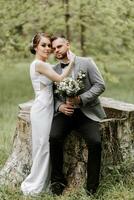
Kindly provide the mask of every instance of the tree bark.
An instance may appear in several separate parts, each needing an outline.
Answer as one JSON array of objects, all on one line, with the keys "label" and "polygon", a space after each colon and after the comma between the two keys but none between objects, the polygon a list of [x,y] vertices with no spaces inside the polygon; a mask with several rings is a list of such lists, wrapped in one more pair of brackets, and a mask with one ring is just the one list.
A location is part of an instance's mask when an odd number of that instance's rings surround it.
[{"label": "tree bark", "polygon": [[85,48],[85,34],[86,28],[84,24],[84,19],[85,17],[83,13],[85,12],[83,12],[84,6],[85,5],[82,1],[80,4],[80,13],[79,17],[80,25],[80,44],[81,48],[82,56],[85,56],[86,55]]},{"label": "tree bark", "polygon": [[[110,166],[116,165],[129,158],[132,159],[134,158],[134,145],[133,147],[134,139],[134,105],[118,101],[108,98],[102,97],[101,100],[103,106],[107,114],[107,118],[101,122],[102,149],[102,157],[101,174],[103,175],[106,173]],[[28,174],[29,173],[32,161],[31,160],[31,128],[29,114],[32,103],[32,101],[19,105],[19,111],[13,143],[13,147],[12,152],[1,171],[0,172],[0,184],[11,184],[15,186],[21,183]],[[86,175],[87,153],[87,147],[84,140],[80,136],[78,133],[72,132],[68,137],[65,142],[64,155],[64,171],[65,175],[68,179],[69,187],[78,187],[85,182]]]},{"label": "tree bark", "polygon": [[70,42],[70,30],[69,21],[70,17],[69,4],[69,0],[64,0],[65,12],[65,19],[66,33],[66,37]]}]

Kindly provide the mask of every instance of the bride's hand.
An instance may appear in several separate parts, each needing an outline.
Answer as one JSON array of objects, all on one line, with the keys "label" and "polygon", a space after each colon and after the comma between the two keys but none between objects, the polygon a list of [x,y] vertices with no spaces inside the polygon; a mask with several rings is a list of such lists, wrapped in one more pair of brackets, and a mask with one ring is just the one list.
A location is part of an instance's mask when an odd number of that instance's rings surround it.
[{"label": "bride's hand", "polygon": [[74,62],[76,55],[69,50],[67,53],[67,57],[70,62]]}]

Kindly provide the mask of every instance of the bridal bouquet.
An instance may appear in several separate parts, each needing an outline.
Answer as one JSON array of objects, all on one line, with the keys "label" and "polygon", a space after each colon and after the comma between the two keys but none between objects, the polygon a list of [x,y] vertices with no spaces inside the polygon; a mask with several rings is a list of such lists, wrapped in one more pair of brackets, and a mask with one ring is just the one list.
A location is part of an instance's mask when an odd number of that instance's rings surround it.
[{"label": "bridal bouquet", "polygon": [[57,94],[64,97],[72,97],[77,96],[84,87],[84,85],[83,81],[85,78],[86,77],[85,72],[84,73],[81,69],[80,72],[79,72],[76,80],[72,79],[74,78],[68,77],[64,79],[64,80],[59,83],[56,83],[56,87],[55,94]]}]

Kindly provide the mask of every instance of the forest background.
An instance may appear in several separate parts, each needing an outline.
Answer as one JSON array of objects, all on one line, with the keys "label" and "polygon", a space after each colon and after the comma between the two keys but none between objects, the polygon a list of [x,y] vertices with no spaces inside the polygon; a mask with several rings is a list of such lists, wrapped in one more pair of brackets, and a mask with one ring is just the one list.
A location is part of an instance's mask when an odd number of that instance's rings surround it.
[{"label": "forest background", "polygon": [[[33,92],[29,76],[29,65],[33,58],[28,49],[32,37],[38,32],[46,32],[52,34],[61,34],[66,36],[71,43],[71,50],[78,55],[85,56],[89,56],[94,59],[102,73],[106,83],[106,90],[103,96],[111,97],[115,99],[133,103],[134,101],[134,58],[133,54],[134,50],[134,0],[54,0],[0,0],[0,167],[1,169],[12,149],[12,138],[15,130],[18,108],[18,104],[22,103],[34,98]],[[95,197],[91,197],[91,199],[112,200],[116,199],[123,200],[130,200],[134,199],[134,185],[131,177],[132,173],[132,164],[127,161],[120,166],[113,168],[108,176],[103,178],[100,188]],[[14,190],[10,188],[0,188],[0,200],[7,199],[13,199],[15,200],[23,198],[18,188]],[[86,194],[81,190],[70,195],[64,196],[58,199],[74,200],[87,198]],[[57,62],[52,55],[50,59],[51,64]],[[46,199],[46,194],[38,199]],[[48,195],[47,198],[51,200],[54,198]]]}]

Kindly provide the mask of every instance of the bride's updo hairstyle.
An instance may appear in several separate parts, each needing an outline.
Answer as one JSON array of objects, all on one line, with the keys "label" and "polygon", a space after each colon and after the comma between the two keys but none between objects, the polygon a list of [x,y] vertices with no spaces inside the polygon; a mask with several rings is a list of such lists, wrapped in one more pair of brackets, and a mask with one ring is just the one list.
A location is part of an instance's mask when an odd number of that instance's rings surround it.
[{"label": "bride's updo hairstyle", "polygon": [[51,38],[50,35],[49,35],[46,33],[37,33],[32,39],[31,43],[29,48],[31,53],[34,54],[36,54],[35,48],[37,47],[41,39],[41,37],[43,37],[48,38],[51,42]]}]

